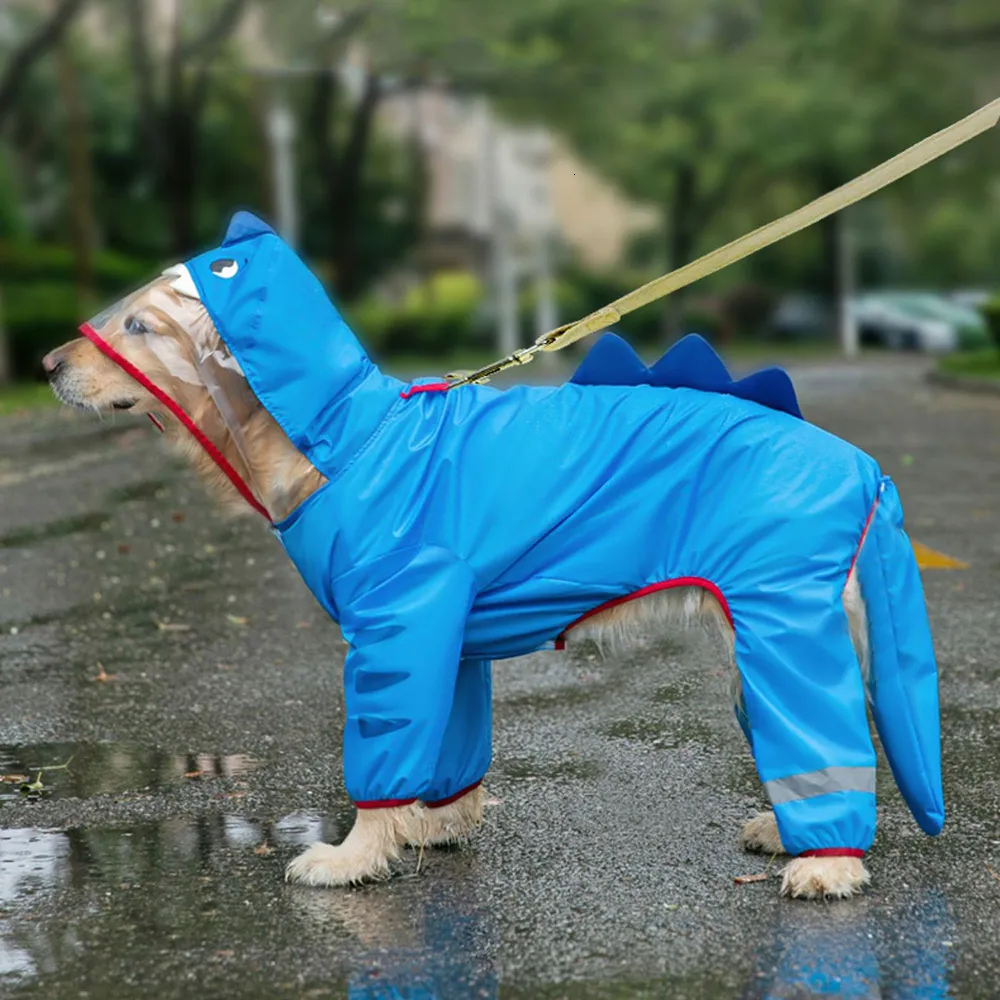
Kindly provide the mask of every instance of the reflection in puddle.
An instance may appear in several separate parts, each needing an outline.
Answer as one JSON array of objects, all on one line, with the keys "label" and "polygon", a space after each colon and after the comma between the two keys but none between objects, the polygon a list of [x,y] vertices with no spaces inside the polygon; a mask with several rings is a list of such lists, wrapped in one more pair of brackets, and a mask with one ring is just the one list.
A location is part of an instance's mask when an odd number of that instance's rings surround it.
[{"label": "reflection in puddle", "polygon": [[[119,958],[151,975],[167,967],[176,947],[197,958],[203,940],[210,956],[263,950],[277,969],[303,943],[319,956],[333,949],[350,998],[419,997],[425,1000],[477,997],[494,1000],[501,994],[496,960],[503,950],[499,925],[505,922],[475,876],[475,856],[452,855],[446,874],[357,890],[330,892],[280,885],[280,865],[297,847],[316,839],[337,840],[345,834],[350,816],[331,818],[300,811],[269,822],[242,815],[213,814],[110,828],[0,830],[0,976],[11,982],[36,981],[43,994],[52,975],[72,982]],[[747,1000],[783,1000],[827,996],[935,1000],[949,995],[955,922],[943,895],[931,891],[890,904],[869,899],[841,905],[781,904],[774,909],[774,923],[759,949],[756,965],[743,992],[717,992],[711,967],[685,977],[686,995]],[[580,996],[673,995],[678,982],[668,978],[653,982],[580,988]],[[127,976],[118,987],[90,992],[107,1000],[132,995]],[[507,998],[562,995],[551,991],[504,986]],[[193,982],[164,983],[161,998],[188,996]],[[259,996],[279,995],[261,981]],[[263,845],[286,849],[274,859]],[[689,992],[700,981],[707,987],[701,994]],[[267,919],[261,906],[278,907]]]},{"label": "reflection in puddle", "polygon": [[[44,889],[54,887],[67,877],[69,846],[65,836],[54,831],[21,829],[17,830],[0,830],[0,906]],[[0,977],[33,974],[36,970],[36,964],[29,951],[19,946],[11,934],[13,921],[5,919],[0,910]]]},{"label": "reflection in puddle", "polygon": [[492,906],[486,900],[478,901],[468,885],[458,888],[446,880],[426,879],[414,885],[413,896],[405,899],[376,887],[354,892],[326,893],[297,887],[290,892],[290,901],[306,926],[319,942],[332,934],[350,939],[355,946],[345,992],[349,1000],[383,1000],[413,998],[424,1000],[464,1000],[468,998],[496,999],[501,985],[494,964],[501,947]]},{"label": "reflection in puddle", "polygon": [[951,995],[949,985],[954,924],[946,899],[939,892],[927,892],[901,910],[869,907],[866,900],[847,907],[782,907],[774,929],[772,948],[760,957],[759,964],[744,1000],[790,1000],[801,997],[835,996],[868,1000],[890,996],[897,1000],[940,1000]]},{"label": "reflection in puddle", "polygon": [[317,839],[343,836],[343,832],[318,815],[294,812],[272,823],[236,815],[213,814],[192,819],[179,818],[121,828],[23,829],[0,829],[0,976],[28,977],[57,967],[61,963],[43,926],[24,917],[25,908],[37,906],[47,894],[69,889],[83,892],[93,885],[106,887],[106,897],[132,886],[149,887],[151,919],[155,920],[156,894],[176,880],[195,885],[214,854],[225,849],[243,851],[253,857],[253,848],[303,844]]},{"label": "reflection in puddle", "polygon": [[20,797],[87,798],[102,794],[117,794],[129,791],[154,790],[186,780],[241,776],[254,769],[256,761],[247,755],[176,754],[155,748],[115,743],[48,743],[25,746],[0,745],[0,802]]}]

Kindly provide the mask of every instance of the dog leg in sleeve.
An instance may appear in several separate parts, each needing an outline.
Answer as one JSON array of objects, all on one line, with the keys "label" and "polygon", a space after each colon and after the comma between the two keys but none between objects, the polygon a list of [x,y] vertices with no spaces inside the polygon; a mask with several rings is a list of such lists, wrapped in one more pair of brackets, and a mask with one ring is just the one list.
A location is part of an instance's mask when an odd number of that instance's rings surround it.
[{"label": "dog leg in sleeve", "polygon": [[422,799],[431,808],[441,807],[458,798],[480,783],[490,764],[492,752],[492,682],[490,661],[463,660],[459,666],[452,709],[432,782]]},{"label": "dog leg in sleeve", "polygon": [[424,844],[430,846],[463,841],[481,825],[483,813],[482,779],[489,767],[492,753],[492,696],[491,665],[488,661],[463,660],[459,668],[452,710],[446,730],[433,781],[423,797],[426,808],[424,816]]},{"label": "dog leg in sleeve", "polygon": [[873,841],[876,823],[875,794],[875,755],[868,726],[863,680],[839,594],[842,587],[805,581],[779,601],[775,594],[751,599],[733,609],[736,622],[736,650],[758,772],[774,808],[781,841],[787,853],[860,858]]},{"label": "dog leg in sleeve", "polygon": [[435,776],[455,695],[466,618],[475,596],[475,576],[466,564],[444,549],[428,547],[413,551],[388,573],[382,559],[377,578],[365,573],[363,590],[342,603],[341,630],[351,647],[345,666],[346,718],[344,740],[344,773],[348,792],[359,809],[404,805],[426,796]]}]

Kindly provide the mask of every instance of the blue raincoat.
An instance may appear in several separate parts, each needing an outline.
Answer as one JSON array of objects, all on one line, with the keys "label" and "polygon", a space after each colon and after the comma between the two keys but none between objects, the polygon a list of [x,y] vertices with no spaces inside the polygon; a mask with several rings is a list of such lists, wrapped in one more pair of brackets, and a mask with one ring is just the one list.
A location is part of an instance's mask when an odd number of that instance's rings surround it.
[{"label": "blue raincoat", "polygon": [[264,224],[243,213],[235,216],[222,246],[187,262],[204,304],[262,404],[328,482],[274,529],[315,596],[339,624],[346,640],[344,765],[347,790],[358,806],[446,802],[483,779],[491,754],[491,661],[552,647],[573,624],[601,605],[670,586],[702,585],[716,596],[732,622],[743,693],[741,719],[788,852],[866,850],[875,836],[875,756],[866,716],[866,694],[841,597],[855,561],[870,617],[872,711],[898,785],[922,828],[933,835],[942,827],[937,674],[921,585],[895,488],[867,454],[802,419],[788,375],[773,369],[734,383],[706,343],[689,337],[650,370],[615,336],[599,340],[569,384],[551,387],[464,387],[450,391],[398,382],[376,368],[302,261]]}]

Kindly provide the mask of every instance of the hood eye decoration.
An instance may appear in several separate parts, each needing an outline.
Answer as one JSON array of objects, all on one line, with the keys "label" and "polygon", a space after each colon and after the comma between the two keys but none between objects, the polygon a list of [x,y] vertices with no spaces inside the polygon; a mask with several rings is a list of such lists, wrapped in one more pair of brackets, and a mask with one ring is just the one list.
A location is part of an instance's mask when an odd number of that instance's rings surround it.
[{"label": "hood eye decoration", "polygon": [[235,276],[239,269],[239,265],[234,259],[222,258],[212,262],[210,266],[211,272],[216,276],[225,279],[229,279]]}]

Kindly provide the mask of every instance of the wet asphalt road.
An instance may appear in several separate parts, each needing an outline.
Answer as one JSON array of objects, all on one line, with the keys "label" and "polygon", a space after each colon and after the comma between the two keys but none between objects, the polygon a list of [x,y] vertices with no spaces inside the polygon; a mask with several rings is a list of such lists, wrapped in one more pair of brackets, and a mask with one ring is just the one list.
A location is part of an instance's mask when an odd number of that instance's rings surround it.
[{"label": "wet asphalt road", "polygon": [[512,661],[496,670],[495,762],[486,783],[494,802],[474,846],[426,854],[420,874],[411,853],[391,883],[349,892],[284,886],[282,868],[305,842],[343,837],[352,816],[341,787],[339,673],[345,646],[268,533],[253,518],[226,522],[215,514],[188,473],[164,457],[152,429],[127,418],[104,423],[64,412],[0,420],[0,772],[43,785],[30,799],[12,783],[0,784],[0,996],[60,998],[317,997],[602,997],[783,998],[821,996],[920,998],[1000,996],[1000,690],[995,622],[1000,570],[1000,400],[943,392],[923,384],[920,363],[883,362],[802,370],[796,377],[808,416],[873,453],[900,486],[914,538],[972,564],[968,570],[924,573],[941,665],[948,825],[937,841],[922,836],[882,769],[879,835],[869,861],[875,882],[862,899],[825,905],[779,900],[776,880],[735,887],[733,876],[764,871],[767,862],[736,849],[739,824],[763,803],[760,788],[726,700],[724,677],[712,647],[697,634],[657,641],[626,657],[603,659],[589,646]]}]

